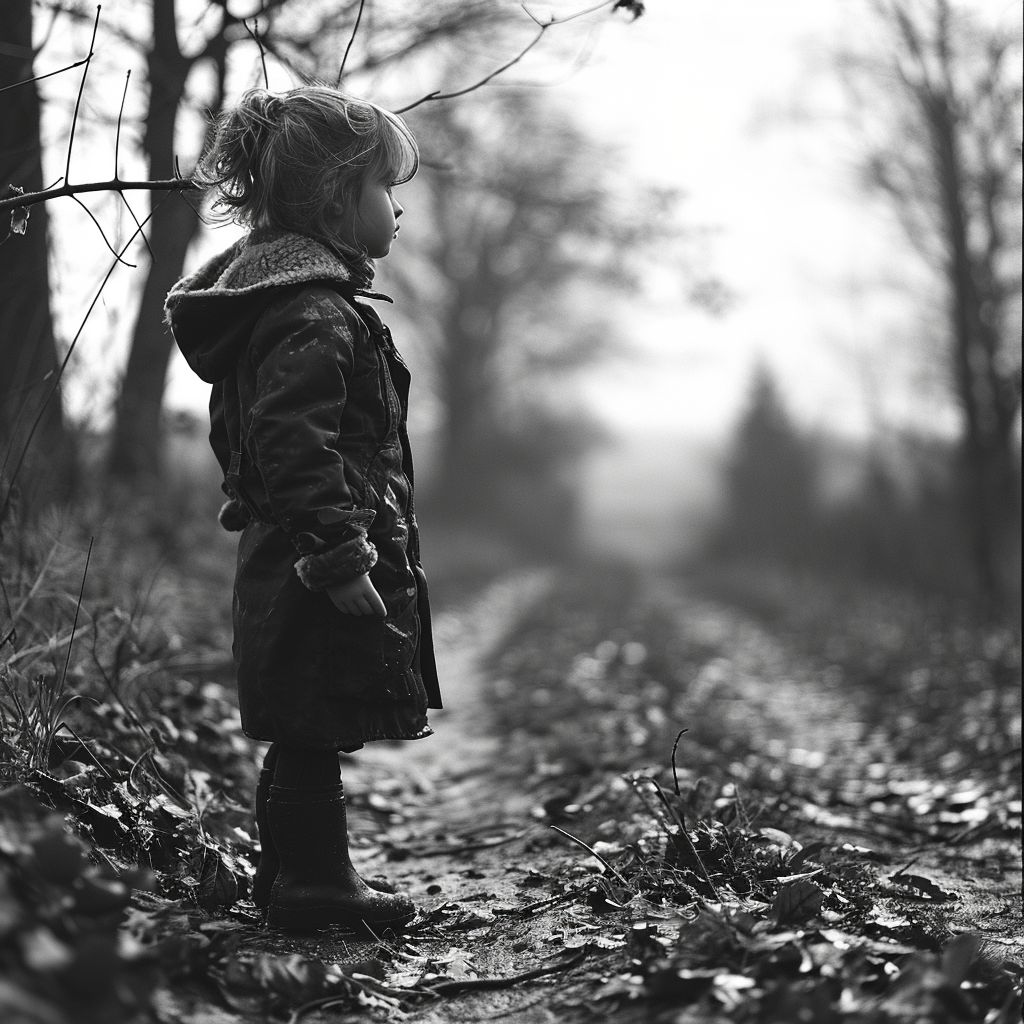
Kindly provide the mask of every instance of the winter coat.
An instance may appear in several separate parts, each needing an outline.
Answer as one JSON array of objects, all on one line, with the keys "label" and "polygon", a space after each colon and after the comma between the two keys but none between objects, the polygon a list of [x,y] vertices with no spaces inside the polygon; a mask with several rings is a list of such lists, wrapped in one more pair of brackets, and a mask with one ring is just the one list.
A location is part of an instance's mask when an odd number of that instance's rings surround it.
[{"label": "winter coat", "polygon": [[[364,301],[369,281],[333,249],[300,234],[261,230],[247,236],[172,288],[165,307],[174,338],[195,373],[212,384],[210,440],[225,475],[225,490],[232,499],[222,510],[222,524],[241,530],[234,598],[234,646],[243,730],[251,737],[310,748],[357,749],[365,740],[427,736],[426,707],[441,707],[413,498],[413,468],[406,425],[410,377],[385,325]],[[324,590],[366,572],[384,601],[387,617],[340,613]]]}]

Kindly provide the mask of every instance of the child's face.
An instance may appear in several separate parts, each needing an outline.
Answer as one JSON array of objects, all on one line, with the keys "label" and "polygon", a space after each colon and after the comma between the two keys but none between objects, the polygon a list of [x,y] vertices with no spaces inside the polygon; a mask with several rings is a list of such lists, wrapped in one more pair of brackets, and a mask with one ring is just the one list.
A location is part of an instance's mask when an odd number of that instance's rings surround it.
[{"label": "child's face", "polygon": [[398,219],[404,211],[393,195],[389,182],[371,180],[364,183],[357,203],[342,214],[339,226],[339,234],[344,241],[358,250],[365,251],[372,259],[387,256],[398,230]]}]

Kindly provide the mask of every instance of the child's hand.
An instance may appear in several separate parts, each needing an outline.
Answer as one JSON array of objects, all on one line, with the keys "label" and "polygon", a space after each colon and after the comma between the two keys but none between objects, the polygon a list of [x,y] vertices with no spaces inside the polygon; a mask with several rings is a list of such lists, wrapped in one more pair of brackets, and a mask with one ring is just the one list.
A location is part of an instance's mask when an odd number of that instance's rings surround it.
[{"label": "child's hand", "polygon": [[383,601],[367,575],[361,575],[346,583],[327,588],[327,592],[336,607],[344,613],[355,615],[375,614],[384,617],[388,614]]}]

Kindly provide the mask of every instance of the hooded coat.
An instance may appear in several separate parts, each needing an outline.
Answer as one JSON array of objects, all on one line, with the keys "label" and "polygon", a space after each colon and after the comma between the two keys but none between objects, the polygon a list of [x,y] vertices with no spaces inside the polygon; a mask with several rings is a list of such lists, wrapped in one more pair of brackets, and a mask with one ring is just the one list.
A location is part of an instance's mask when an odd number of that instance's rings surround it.
[{"label": "hooded coat", "polygon": [[[241,529],[233,605],[235,657],[243,731],[250,737],[312,749],[354,750],[373,739],[410,739],[429,735],[426,708],[441,706],[413,498],[413,467],[406,424],[410,377],[385,325],[360,296],[368,296],[369,277],[333,250],[308,236],[258,229],[176,284],[167,297],[166,313],[174,338],[192,369],[212,386],[210,442],[223,470],[228,500],[220,519],[228,529]],[[324,589],[367,573],[385,603],[387,617],[340,613]]]}]

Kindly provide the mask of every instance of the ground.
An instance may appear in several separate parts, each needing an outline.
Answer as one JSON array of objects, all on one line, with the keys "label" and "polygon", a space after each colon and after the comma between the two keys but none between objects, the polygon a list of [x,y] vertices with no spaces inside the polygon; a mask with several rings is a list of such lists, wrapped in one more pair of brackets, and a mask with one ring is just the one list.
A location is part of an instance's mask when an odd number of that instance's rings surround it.
[{"label": "ground", "polygon": [[[201,762],[202,728],[157,720],[166,778],[176,773],[200,823],[179,826],[202,855],[152,857],[156,884],[138,886],[118,925],[136,944],[123,962],[159,960],[138,1002],[160,1021],[195,1024],[280,1020],[546,1021],[1009,1021],[1019,1019],[1024,952],[1021,932],[1019,645],[1006,629],[967,633],[950,620],[930,621],[896,597],[864,600],[776,577],[662,574],[600,564],[510,570],[485,585],[443,591],[436,631],[446,708],[431,715],[435,736],[411,743],[375,744],[343,760],[356,865],[409,891],[422,911],[406,935],[272,934],[244,898],[252,824],[245,808],[260,750],[241,738],[215,658],[178,687],[216,732],[223,780]],[[50,784],[37,771],[27,788],[62,811],[73,774],[54,768]],[[106,810],[157,826],[114,787]],[[119,868],[126,851],[110,838],[105,859]],[[103,836],[89,826],[79,833],[101,847]],[[7,855],[26,861],[8,835]]]}]

